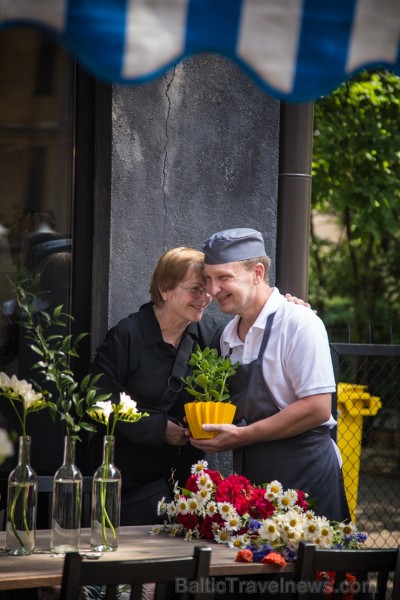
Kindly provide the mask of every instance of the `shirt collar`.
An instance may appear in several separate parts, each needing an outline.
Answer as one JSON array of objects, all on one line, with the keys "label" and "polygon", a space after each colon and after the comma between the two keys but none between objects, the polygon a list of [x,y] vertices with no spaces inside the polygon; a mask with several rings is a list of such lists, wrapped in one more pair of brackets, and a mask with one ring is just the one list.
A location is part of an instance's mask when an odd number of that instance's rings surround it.
[{"label": "shirt collar", "polygon": [[[145,347],[149,347],[163,342],[162,332],[158,321],[154,312],[152,303],[148,302],[139,308],[139,314],[143,335]],[[186,330],[194,339],[198,339],[198,327],[197,323],[190,323]]]},{"label": "shirt collar", "polygon": [[[255,328],[260,329],[264,329],[267,320],[270,314],[276,312],[282,302],[282,298],[278,288],[274,287],[272,293],[267,300],[253,325],[251,329]],[[240,315],[236,315],[232,321],[227,325],[224,336],[225,340],[229,345],[232,348],[236,346],[243,345],[243,343],[238,336],[237,331],[240,319]]]}]

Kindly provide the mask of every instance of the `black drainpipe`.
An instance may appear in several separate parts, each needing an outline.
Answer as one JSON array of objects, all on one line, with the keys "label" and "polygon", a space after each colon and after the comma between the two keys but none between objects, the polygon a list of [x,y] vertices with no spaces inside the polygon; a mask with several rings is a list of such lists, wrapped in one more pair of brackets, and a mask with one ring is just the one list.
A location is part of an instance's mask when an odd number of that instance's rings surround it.
[{"label": "black drainpipe", "polygon": [[313,124],[313,103],[290,104],[282,102],[280,112],[280,148],[279,171],[277,253],[276,278],[276,284],[282,294],[290,293],[306,300],[308,296],[308,269],[311,205],[311,175]]}]

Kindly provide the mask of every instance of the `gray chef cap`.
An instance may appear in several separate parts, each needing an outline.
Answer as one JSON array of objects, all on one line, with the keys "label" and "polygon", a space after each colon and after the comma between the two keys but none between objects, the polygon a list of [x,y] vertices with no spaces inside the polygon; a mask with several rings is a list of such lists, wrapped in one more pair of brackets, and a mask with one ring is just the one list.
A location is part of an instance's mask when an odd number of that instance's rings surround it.
[{"label": "gray chef cap", "polygon": [[203,243],[203,251],[205,255],[205,264],[214,265],[227,263],[266,256],[264,241],[260,232],[256,230],[248,228],[237,228],[218,232],[214,234],[207,240]]}]

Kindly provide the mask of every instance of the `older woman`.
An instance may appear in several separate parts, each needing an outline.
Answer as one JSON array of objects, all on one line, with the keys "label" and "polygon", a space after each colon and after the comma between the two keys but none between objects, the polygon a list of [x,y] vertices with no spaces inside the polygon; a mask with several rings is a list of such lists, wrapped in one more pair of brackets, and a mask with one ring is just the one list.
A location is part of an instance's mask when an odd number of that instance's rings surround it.
[{"label": "older woman", "polygon": [[[151,301],[110,329],[97,351],[92,364],[92,371],[105,373],[100,382],[102,390],[112,392],[114,401],[118,401],[120,391],[124,390],[137,401],[139,409],[148,412],[149,416],[134,424],[118,423],[116,433],[115,463],[122,472],[123,487],[121,524],[150,524],[156,521],[157,501],[169,493],[168,481],[172,476],[183,484],[189,473],[191,465],[203,456],[202,452],[192,447],[184,433],[184,405],[186,394],[181,384],[181,377],[188,375],[188,358],[196,345],[219,348],[219,337],[222,327],[212,317],[203,314],[211,299],[204,286],[203,270],[204,254],[194,249],[181,247],[166,251],[160,258],[152,275],[150,287]],[[95,452],[98,459],[101,453]]]}]

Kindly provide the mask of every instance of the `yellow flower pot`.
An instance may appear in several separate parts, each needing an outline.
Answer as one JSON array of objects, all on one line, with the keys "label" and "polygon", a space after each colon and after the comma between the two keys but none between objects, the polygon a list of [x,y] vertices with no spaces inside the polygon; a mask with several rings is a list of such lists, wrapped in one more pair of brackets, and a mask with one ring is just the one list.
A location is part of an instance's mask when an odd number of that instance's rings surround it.
[{"label": "yellow flower pot", "polygon": [[235,413],[237,407],[232,404],[224,402],[204,401],[188,403],[184,405],[186,416],[192,436],[196,439],[209,439],[215,437],[217,432],[207,432],[202,429],[202,424],[232,424]]}]

